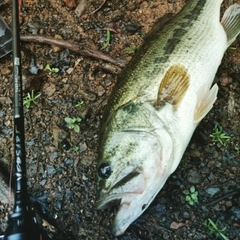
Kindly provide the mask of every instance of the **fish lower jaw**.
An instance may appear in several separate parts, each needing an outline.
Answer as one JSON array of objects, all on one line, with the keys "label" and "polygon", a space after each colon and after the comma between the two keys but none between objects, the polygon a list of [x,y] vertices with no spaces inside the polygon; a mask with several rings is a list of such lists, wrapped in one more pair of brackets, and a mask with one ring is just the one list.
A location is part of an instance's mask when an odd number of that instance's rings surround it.
[{"label": "fish lower jaw", "polygon": [[123,193],[121,194],[114,194],[103,196],[98,200],[96,202],[96,207],[99,211],[100,210],[104,209],[111,206],[121,205],[120,206],[123,204],[129,205],[131,203],[132,199],[136,197],[139,194],[137,193]]},{"label": "fish lower jaw", "polygon": [[122,235],[133,221],[134,221],[141,215],[142,211],[138,211],[138,209],[131,205],[131,202],[124,202],[122,203],[121,203],[112,225],[112,233],[114,236],[118,236]]},{"label": "fish lower jaw", "polygon": [[115,236],[119,236],[123,234],[124,234],[124,233],[126,230],[128,226],[124,228],[120,228],[120,230],[117,226],[113,225],[112,228],[112,234]]},{"label": "fish lower jaw", "polygon": [[[124,210],[126,207],[128,210],[130,203],[123,203],[125,204],[121,204],[118,211],[116,216],[115,217],[114,221],[112,225],[112,234],[115,236],[119,236],[123,234],[131,223],[132,223],[133,219],[129,218],[126,218],[122,219],[122,218],[118,216],[122,214],[120,213],[125,211]],[[126,215],[128,215],[127,213]]]}]

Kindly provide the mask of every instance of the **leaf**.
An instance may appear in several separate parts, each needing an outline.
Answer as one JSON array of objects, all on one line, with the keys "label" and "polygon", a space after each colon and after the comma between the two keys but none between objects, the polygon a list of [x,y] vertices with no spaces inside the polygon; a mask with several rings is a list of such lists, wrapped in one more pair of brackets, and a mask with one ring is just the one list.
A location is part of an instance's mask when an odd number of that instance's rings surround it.
[{"label": "leaf", "polygon": [[225,234],[220,233],[221,237],[225,240],[229,240],[229,238],[224,235]]},{"label": "leaf", "polygon": [[75,127],[75,123],[71,122],[73,123],[69,123],[69,125],[68,125],[70,129],[73,129]]},{"label": "leaf", "polygon": [[75,132],[78,133],[80,132],[80,128],[79,125],[75,124],[74,129]]},{"label": "leaf", "polygon": [[67,117],[63,120],[65,120],[65,122],[71,124],[73,122],[72,118]]},{"label": "leaf", "polygon": [[54,73],[58,73],[59,72],[59,68],[53,68],[50,70]]},{"label": "leaf", "polygon": [[227,228],[227,226],[226,226],[221,230],[219,231],[224,232]]},{"label": "leaf", "polygon": [[109,29],[107,29],[107,41],[102,48],[103,49],[105,49],[110,43],[111,34]]},{"label": "leaf", "polygon": [[183,192],[185,195],[189,195],[190,192],[188,190],[184,190]]},{"label": "leaf", "polygon": [[45,70],[47,70],[51,71],[51,68],[49,64],[47,64],[45,68]]},{"label": "leaf", "polygon": [[195,192],[195,187],[193,185],[190,189],[190,192],[193,193]]},{"label": "leaf", "polygon": [[186,201],[188,201],[188,203],[191,199],[191,197],[190,196],[186,196]]},{"label": "leaf", "polygon": [[207,220],[206,220],[202,223],[206,228],[208,225]]},{"label": "leaf", "polygon": [[198,201],[198,192],[195,192],[191,194],[191,198],[194,200],[196,201],[194,202]]},{"label": "leaf", "polygon": [[81,101],[79,102],[74,106],[77,107],[81,108],[84,103],[85,102]]},{"label": "leaf", "polygon": [[216,226],[218,222],[218,219],[216,223],[216,225],[209,217],[208,219],[209,223],[216,229],[217,229],[217,226]]},{"label": "leaf", "polygon": [[75,122],[79,122],[77,123],[81,122],[81,118],[77,117],[76,119],[75,117]]},{"label": "leaf", "polygon": [[30,107],[30,103],[29,100],[25,98],[23,104],[27,107],[25,108],[29,108]]},{"label": "leaf", "polygon": [[173,221],[170,226],[171,229],[175,229],[176,230],[181,227],[185,225],[184,223],[180,223]]}]

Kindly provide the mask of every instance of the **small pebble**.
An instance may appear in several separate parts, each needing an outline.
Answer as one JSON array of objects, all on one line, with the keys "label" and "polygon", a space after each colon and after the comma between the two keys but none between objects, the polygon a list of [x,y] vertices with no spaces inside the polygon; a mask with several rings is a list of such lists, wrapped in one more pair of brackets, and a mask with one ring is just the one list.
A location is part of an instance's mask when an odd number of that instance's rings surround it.
[{"label": "small pebble", "polygon": [[56,173],[56,169],[51,165],[47,165],[47,171],[49,175],[54,175]]},{"label": "small pebble", "polygon": [[210,188],[209,188],[205,191],[212,197],[213,196],[220,191],[220,189],[216,187],[212,187]]},{"label": "small pebble", "polygon": [[188,182],[193,184],[197,184],[201,182],[201,176],[198,171],[194,170],[190,170],[188,173],[188,177],[187,178]]}]

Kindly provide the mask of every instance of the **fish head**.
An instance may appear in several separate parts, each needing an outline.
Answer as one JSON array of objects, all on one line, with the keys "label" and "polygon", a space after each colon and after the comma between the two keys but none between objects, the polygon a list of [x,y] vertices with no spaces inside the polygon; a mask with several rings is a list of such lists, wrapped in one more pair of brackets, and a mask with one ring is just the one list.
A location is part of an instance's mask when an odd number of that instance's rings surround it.
[{"label": "fish head", "polygon": [[[98,167],[98,199],[95,206],[99,209],[103,209],[111,205],[120,204],[120,206],[114,221],[112,231],[115,236],[121,235],[132,222],[140,216],[149,205],[165,183],[170,174],[170,170],[172,158],[172,139],[162,126],[158,129],[150,128],[140,128],[142,127],[129,128],[128,122],[129,118],[125,121],[127,129],[122,128],[114,131],[112,129],[107,133],[107,137],[103,139],[100,148]],[[140,111],[139,115],[143,114]]]}]

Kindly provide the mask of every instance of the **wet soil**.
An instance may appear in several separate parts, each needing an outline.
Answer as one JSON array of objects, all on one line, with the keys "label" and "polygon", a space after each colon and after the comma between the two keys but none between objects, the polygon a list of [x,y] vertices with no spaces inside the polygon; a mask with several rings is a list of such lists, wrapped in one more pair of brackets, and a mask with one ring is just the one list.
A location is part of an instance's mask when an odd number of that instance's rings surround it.
[{"label": "wet soil", "polygon": [[[225,54],[215,80],[219,86],[218,98],[212,110],[197,128],[178,168],[168,180],[149,208],[127,230],[123,236],[116,238],[111,234],[110,225],[118,208],[113,208],[97,212],[94,206],[95,202],[96,185],[95,180],[98,143],[99,126],[103,111],[117,78],[113,72],[121,69],[96,58],[87,57],[54,45],[22,42],[22,55],[24,90],[24,96],[33,90],[35,95],[41,94],[36,103],[32,103],[29,109],[25,108],[28,191],[39,218],[49,234],[57,239],[209,239],[217,239],[215,234],[210,235],[210,230],[202,224],[209,218],[218,225],[219,229],[228,228],[222,233],[230,239],[240,239],[240,118],[240,37]],[[81,49],[89,48],[128,62],[134,53],[134,49],[142,45],[142,39],[158,19],[167,13],[176,13],[184,5],[184,1],[156,0],[148,1],[138,0],[108,1],[99,9],[103,1],[88,1],[80,0],[78,4],[71,6],[72,1],[54,1],[31,0],[23,2],[20,18],[21,24],[21,34],[38,34],[77,43]],[[2,191],[0,209],[0,232],[5,230],[12,201],[6,193],[12,156],[13,96],[11,53],[0,59],[0,152],[1,180]],[[224,146],[219,142],[213,142],[211,136],[214,126],[222,127],[224,133],[230,137],[229,142]],[[194,186],[198,194],[198,202],[192,205],[186,202],[184,191]],[[72,118],[81,117],[79,134],[69,128],[65,121],[66,117]],[[11,4],[7,3],[0,8],[0,13],[7,23],[11,26]],[[47,64],[60,70],[57,74],[44,69]],[[107,29],[111,29],[110,44],[103,48],[107,40]],[[232,3],[239,2],[230,0],[223,3],[222,12]],[[37,75],[29,71],[37,70]]]}]

